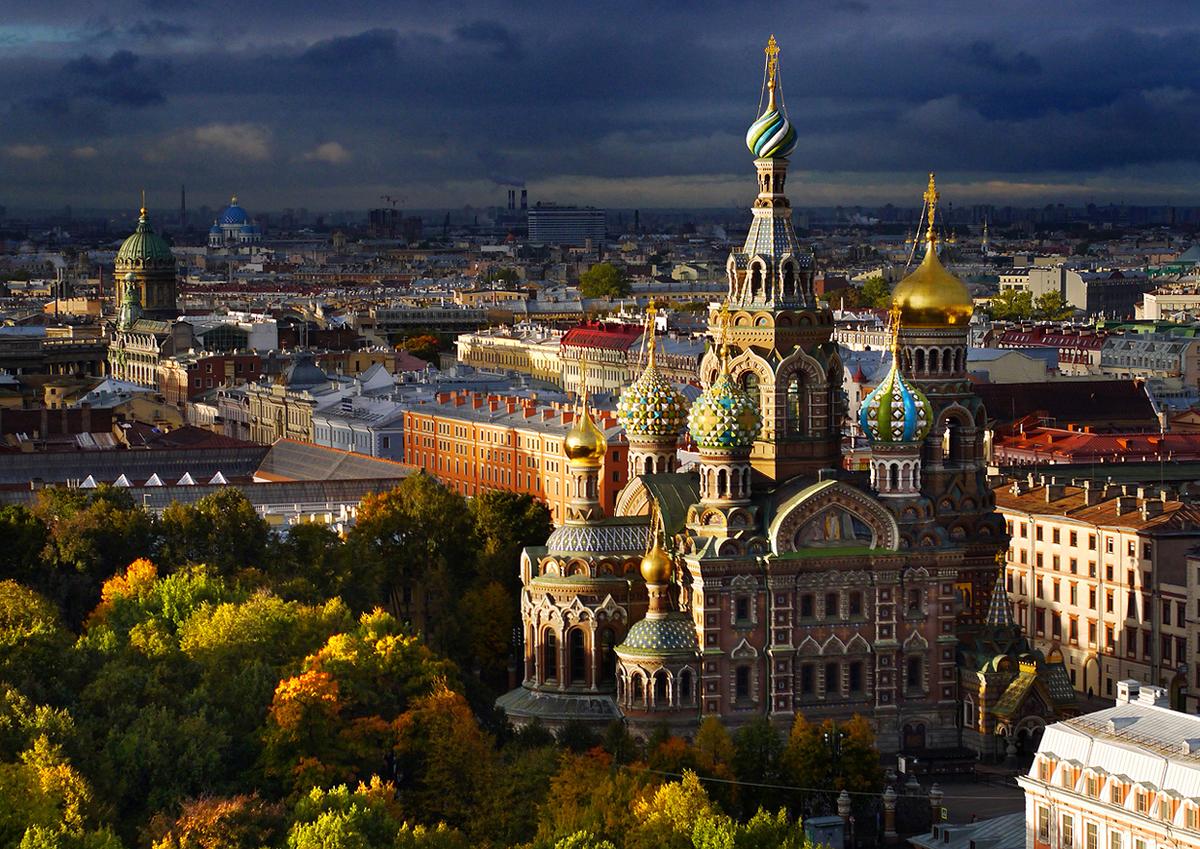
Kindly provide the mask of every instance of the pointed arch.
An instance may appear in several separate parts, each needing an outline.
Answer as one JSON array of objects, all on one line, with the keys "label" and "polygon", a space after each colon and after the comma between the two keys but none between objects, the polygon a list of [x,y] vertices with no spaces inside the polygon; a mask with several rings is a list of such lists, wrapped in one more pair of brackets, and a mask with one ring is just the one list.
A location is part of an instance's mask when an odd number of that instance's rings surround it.
[{"label": "pointed arch", "polygon": [[847,512],[871,531],[870,549],[897,550],[899,546],[899,529],[894,516],[877,501],[864,493],[839,481],[827,480],[808,486],[787,499],[780,506],[768,530],[768,536],[773,552],[780,554],[798,550],[796,539],[797,532],[811,519],[828,509]]}]

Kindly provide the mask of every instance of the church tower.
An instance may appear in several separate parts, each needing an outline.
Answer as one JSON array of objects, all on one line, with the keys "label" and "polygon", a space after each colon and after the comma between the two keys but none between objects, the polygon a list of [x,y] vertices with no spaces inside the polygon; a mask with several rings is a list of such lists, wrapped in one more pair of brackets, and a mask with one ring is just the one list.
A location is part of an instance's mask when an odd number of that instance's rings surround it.
[{"label": "church tower", "polygon": [[658,369],[655,360],[655,308],[652,303],[648,308],[645,334],[647,357],[646,367],[634,382],[622,392],[617,405],[617,416],[625,430],[628,441],[629,481],[643,474],[675,472],[677,468],[677,446],[679,435],[686,421],[687,411],[686,400]]},{"label": "church tower", "polygon": [[[739,387],[757,399],[764,422],[750,454],[757,475],[776,482],[840,466],[842,399],[842,367],[832,335],[832,311],[818,305],[813,289],[813,257],[799,246],[792,224],[791,206],[785,192],[789,156],[796,148],[797,134],[785,111],[779,73],[779,48],[772,35],[765,50],[765,106],[746,134],[747,145],[754,157],[759,192],[752,206],[753,219],[743,248],[732,250],[727,262],[728,292],[726,302],[732,314],[726,340],[731,348],[730,374]],[[711,384],[719,367],[714,350],[702,361],[701,374]],[[710,314],[710,327],[715,325],[717,314]]]},{"label": "church tower", "polygon": [[904,542],[916,549],[963,548],[964,559],[956,586],[965,625],[982,623],[991,595],[995,553],[1008,545],[1002,519],[994,510],[994,499],[986,477],[984,445],[986,413],[969,380],[967,368],[969,325],[974,306],[966,285],[946,269],[939,258],[938,205],[940,196],[931,172],[925,194],[925,253],[921,264],[896,286],[892,299],[899,316],[899,356],[904,377],[929,400],[931,424],[920,451],[922,505],[906,505],[897,516]]},{"label": "church tower", "polygon": [[[123,282],[132,274],[140,295],[141,310],[147,318],[166,320],[178,318],[177,300],[176,262],[169,245],[150,225],[144,199],[135,231],[121,244],[114,261],[114,278]],[[125,287],[117,286],[117,308],[119,312],[122,305]]]}]

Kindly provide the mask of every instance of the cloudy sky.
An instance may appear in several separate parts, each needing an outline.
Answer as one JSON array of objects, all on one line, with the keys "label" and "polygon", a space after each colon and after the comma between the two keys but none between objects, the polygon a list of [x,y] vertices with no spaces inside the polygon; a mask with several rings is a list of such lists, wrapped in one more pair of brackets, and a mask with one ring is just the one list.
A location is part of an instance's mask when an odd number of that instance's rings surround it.
[{"label": "cloudy sky", "polygon": [[795,204],[918,203],[925,170],[938,170],[948,200],[971,202],[1200,202],[1200,4],[1186,0],[986,0],[831,0],[760,4],[745,2],[446,2],[265,0],[6,0],[0,22],[0,201],[12,208],[133,206],[142,186],[165,207],[177,204],[179,183],[187,183],[190,204],[216,204],[235,191],[249,208],[362,208],[380,204],[380,194],[401,195],[407,208],[503,202],[505,182],[526,181],[532,198],[628,207],[743,205],[753,191],[751,161],[742,138],[758,104],[764,39],[774,30],[781,44],[785,103],[800,135],[789,190]]}]

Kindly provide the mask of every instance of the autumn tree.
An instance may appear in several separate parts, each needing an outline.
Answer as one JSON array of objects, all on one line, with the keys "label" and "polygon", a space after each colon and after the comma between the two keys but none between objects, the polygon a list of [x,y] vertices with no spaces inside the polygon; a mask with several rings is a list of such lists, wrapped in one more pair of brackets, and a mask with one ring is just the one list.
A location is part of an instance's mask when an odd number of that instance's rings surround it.
[{"label": "autumn tree", "polygon": [[264,800],[256,793],[227,797],[205,796],[183,802],[177,817],[172,821],[160,815],[151,825],[151,831],[157,835],[152,849],[240,849],[276,845],[286,824],[286,816],[282,805]]},{"label": "autumn tree", "polygon": [[435,365],[439,363],[441,343],[437,336],[427,333],[408,336],[402,341],[399,347],[412,355]]}]

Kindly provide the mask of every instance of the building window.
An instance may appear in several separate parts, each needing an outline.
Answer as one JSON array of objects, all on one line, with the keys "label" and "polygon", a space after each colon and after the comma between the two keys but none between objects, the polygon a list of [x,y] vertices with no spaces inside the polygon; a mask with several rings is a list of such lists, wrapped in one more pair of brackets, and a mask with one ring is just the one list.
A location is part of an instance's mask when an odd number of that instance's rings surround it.
[{"label": "building window", "polygon": [[815,687],[815,667],[811,664],[803,664],[800,669],[800,691],[803,696],[810,696],[814,693]]},{"label": "building window", "polygon": [[1044,806],[1038,806],[1037,811],[1037,826],[1038,840],[1044,842],[1048,842],[1050,837],[1049,816],[1049,809]]},{"label": "building window", "polygon": [[1099,849],[1098,840],[1098,824],[1088,822],[1086,826],[1085,849]]},{"label": "building window", "polygon": [[812,619],[814,615],[814,596],[811,594],[803,594],[800,600],[800,618]]},{"label": "building window", "polygon": [[745,596],[738,596],[735,601],[735,619],[740,622],[744,622],[750,620],[750,599]]},{"label": "building window", "polygon": [[910,657],[907,662],[906,667],[906,685],[909,690],[920,690],[922,686],[922,659],[919,657]]},{"label": "building window", "polygon": [[852,617],[857,617],[862,615],[863,610],[862,593],[858,591],[852,591],[849,595],[849,615]]},{"label": "building window", "polygon": [[1088,541],[1088,549],[1093,551],[1096,550],[1096,536],[1093,534],[1089,534]]},{"label": "building window", "polygon": [[1110,791],[1110,800],[1113,805],[1123,805],[1124,801],[1124,787],[1119,783],[1114,782]]},{"label": "building window", "polygon": [[837,663],[826,663],[825,669],[824,691],[826,695],[838,695],[840,692],[840,665]]},{"label": "building window", "polygon": [[1069,531],[1069,545],[1072,547],[1076,547],[1078,544],[1078,536],[1076,531]]},{"label": "building window", "polygon": [[1035,525],[1035,538],[1038,542],[1043,540],[1043,529],[1041,525]]},{"label": "building window", "polygon": [[850,693],[855,694],[862,693],[864,689],[863,682],[863,663],[860,661],[850,662],[848,669],[848,688]]},{"label": "building window", "polygon": [[1072,849],[1073,845],[1073,818],[1065,815],[1061,818],[1060,841],[1061,849]]},{"label": "building window", "polygon": [[837,593],[827,593],[825,596],[825,616],[830,619],[839,617],[839,597]]},{"label": "building window", "polygon": [[744,665],[736,668],[735,677],[735,695],[737,700],[741,701],[750,699],[750,667]]}]

